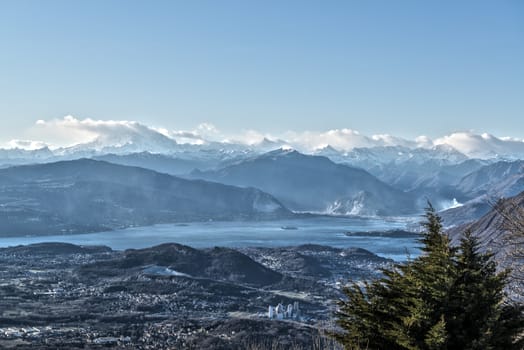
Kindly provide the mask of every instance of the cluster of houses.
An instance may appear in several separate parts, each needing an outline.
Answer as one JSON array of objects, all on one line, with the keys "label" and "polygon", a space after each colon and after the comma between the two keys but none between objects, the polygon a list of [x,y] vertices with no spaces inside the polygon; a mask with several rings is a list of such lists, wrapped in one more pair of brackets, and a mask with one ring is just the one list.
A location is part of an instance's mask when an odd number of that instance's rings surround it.
[{"label": "cluster of houses", "polygon": [[296,300],[293,304],[289,304],[286,308],[281,302],[276,306],[269,305],[268,310],[268,319],[276,319],[280,320],[287,319],[293,319],[297,320],[300,316],[300,311],[299,304]]}]

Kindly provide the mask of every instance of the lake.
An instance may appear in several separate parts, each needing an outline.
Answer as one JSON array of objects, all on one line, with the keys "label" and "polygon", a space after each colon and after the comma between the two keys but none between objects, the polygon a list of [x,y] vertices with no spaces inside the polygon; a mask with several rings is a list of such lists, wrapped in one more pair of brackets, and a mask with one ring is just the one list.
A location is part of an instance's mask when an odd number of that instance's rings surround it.
[{"label": "lake", "polygon": [[400,261],[406,260],[407,254],[413,257],[418,255],[416,237],[394,237],[375,235],[359,235],[347,236],[344,232],[353,231],[375,231],[397,229],[405,229],[408,224],[420,218],[400,218],[392,219],[345,217],[310,217],[301,219],[268,221],[199,222],[179,224],[166,224],[143,227],[136,227],[112,231],[85,234],[41,236],[0,238],[0,247],[46,242],[65,242],[80,245],[105,245],[117,250],[122,250],[132,248],[145,248],[164,243],[174,242],[200,248],[217,246],[236,247],[258,246],[269,247],[299,245],[308,243],[326,245],[340,248],[357,247],[364,248],[381,256]]}]

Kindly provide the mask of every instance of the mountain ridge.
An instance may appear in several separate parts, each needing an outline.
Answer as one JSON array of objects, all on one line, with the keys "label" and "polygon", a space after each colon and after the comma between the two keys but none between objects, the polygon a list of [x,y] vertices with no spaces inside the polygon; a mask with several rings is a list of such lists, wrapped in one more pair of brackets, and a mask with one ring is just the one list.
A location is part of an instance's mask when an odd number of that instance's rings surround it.
[{"label": "mountain ridge", "polygon": [[[279,149],[243,160],[214,171],[195,171],[191,173],[191,178],[199,178],[233,185],[258,188],[273,195],[292,210],[340,214],[363,215],[398,215],[416,212],[415,199],[408,194],[393,188],[377,179],[363,169],[335,163],[326,157],[307,155],[291,149]],[[397,203],[389,207],[387,203]]]},{"label": "mountain ridge", "polygon": [[124,166],[90,159],[79,160],[33,165],[18,166],[0,170],[0,184],[2,191],[0,198],[1,232],[19,234],[73,233],[102,231],[131,226],[186,221],[241,219],[263,219],[288,217],[293,214],[277,200],[268,194],[253,188],[247,189],[199,180],[189,180],[155,172],[144,168]]}]

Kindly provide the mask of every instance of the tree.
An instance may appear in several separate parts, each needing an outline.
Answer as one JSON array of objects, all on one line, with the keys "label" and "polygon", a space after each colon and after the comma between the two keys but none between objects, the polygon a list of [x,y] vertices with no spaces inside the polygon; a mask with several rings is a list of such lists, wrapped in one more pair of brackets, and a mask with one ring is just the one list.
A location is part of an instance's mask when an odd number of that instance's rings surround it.
[{"label": "tree", "polygon": [[479,252],[478,243],[470,232],[466,232],[458,249],[452,247],[449,238],[443,233],[440,218],[430,204],[426,211],[421,243],[422,254],[415,259],[383,270],[383,278],[362,284],[353,283],[343,290],[347,298],[339,301],[339,309],[337,313],[338,324],[342,331],[333,336],[347,349],[406,349],[410,350],[441,349],[517,349],[520,345],[515,338],[524,328],[524,320],[521,307],[503,303],[507,271],[498,273],[490,255]]},{"label": "tree", "polygon": [[448,319],[448,330],[449,336],[448,349],[499,349],[501,342],[505,344],[504,349],[512,349],[511,341],[512,337],[508,332],[518,334],[519,328],[523,327],[524,318],[513,315],[516,324],[510,325],[506,324],[507,312],[511,313],[509,308],[521,309],[518,305],[504,305],[505,298],[504,291],[509,273],[508,269],[497,274],[497,267],[490,253],[480,253],[479,242],[468,229],[462,238],[456,261],[458,272],[449,296],[450,303]]}]

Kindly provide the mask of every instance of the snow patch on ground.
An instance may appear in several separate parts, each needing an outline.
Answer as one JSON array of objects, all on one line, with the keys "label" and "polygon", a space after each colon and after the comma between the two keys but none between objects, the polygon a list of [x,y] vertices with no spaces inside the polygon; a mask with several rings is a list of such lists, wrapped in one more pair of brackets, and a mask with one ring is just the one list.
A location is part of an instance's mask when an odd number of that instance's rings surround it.
[{"label": "snow patch on ground", "polygon": [[191,277],[190,275],[173,270],[163,266],[159,266],[155,265],[154,266],[150,266],[144,269],[143,272],[147,274],[153,275],[168,276],[170,276]]}]

